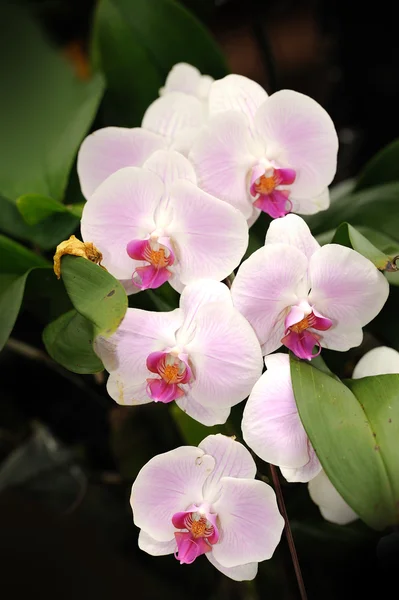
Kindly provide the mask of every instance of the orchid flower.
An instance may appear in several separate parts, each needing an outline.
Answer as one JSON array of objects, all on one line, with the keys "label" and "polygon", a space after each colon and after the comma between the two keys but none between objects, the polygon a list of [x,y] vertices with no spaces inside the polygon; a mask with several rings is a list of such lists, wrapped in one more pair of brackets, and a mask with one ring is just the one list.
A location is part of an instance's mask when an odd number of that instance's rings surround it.
[{"label": "orchid flower", "polygon": [[[308,485],[309,493],[312,499],[319,507],[321,513],[324,518],[331,522],[343,525],[349,523],[358,518],[355,512],[349,507],[336,490],[329,480],[323,469],[315,478],[310,481]],[[371,376],[390,374],[399,374],[399,352],[389,347],[379,347],[371,350],[364,355],[357,364],[354,370],[352,377],[355,379]]]},{"label": "orchid flower", "polygon": [[220,571],[236,581],[251,580],[256,576],[259,561],[270,559],[281,538],[284,522],[278,510],[274,491],[268,484],[254,479],[256,472],[256,465],[249,452],[242,444],[221,434],[207,436],[197,447],[184,446],[154,457],[141,469],[132,487],[131,503],[135,525],[141,529],[139,536],[139,548],[154,556],[173,554],[181,564],[190,564],[202,554]]},{"label": "orchid flower", "polygon": [[255,82],[240,75],[230,75],[211,84],[209,95],[209,120],[206,127],[198,135],[189,155],[197,174],[200,187],[236,207],[252,222],[261,210],[274,218],[283,216],[291,211],[306,214],[312,214],[329,207],[329,199],[327,187],[333,179],[336,169],[338,139],[332,120],[324,109],[315,101],[309,97],[291,90],[282,90],[270,96]]},{"label": "orchid flower", "polygon": [[196,133],[203,125],[207,117],[207,107],[204,103],[212,78],[202,75],[192,66],[181,63],[173,68],[169,74],[164,87],[161,91],[162,97],[155,100],[148,108],[143,118],[142,127],[129,128],[119,127],[108,127],[98,130],[86,137],[81,146],[78,155],[77,168],[82,192],[87,200],[108,176],[125,167],[141,166],[157,150],[170,148],[187,154]]},{"label": "orchid flower", "polygon": [[153,401],[167,403],[175,400],[179,407],[196,420],[206,425],[212,425],[226,422],[232,406],[246,398],[262,372],[262,358],[259,344],[251,327],[244,318],[233,306],[229,289],[222,283],[209,280],[200,280],[187,286],[181,295],[179,308],[169,312],[154,312],[129,308],[117,332],[109,338],[97,338],[95,348],[110,373],[107,388],[112,398],[121,404],[136,405]]},{"label": "orchid flower", "polygon": [[141,167],[126,167],[109,176],[90,197],[83,210],[81,229],[83,239],[94,243],[103,255],[103,264],[109,272],[123,283],[128,293],[158,287],[167,281],[180,292],[187,283],[202,277],[221,280],[227,277],[239,263],[247,247],[248,241],[248,228],[244,217],[234,208],[202,191],[197,187],[195,174],[189,161],[177,152],[159,150]]},{"label": "orchid flower", "polygon": [[[274,352],[283,344],[301,358],[309,360],[320,353],[322,347],[340,351],[345,351],[360,344],[363,336],[362,328],[379,313],[389,294],[389,284],[385,278],[370,261],[352,249],[336,244],[327,244],[321,247],[311,234],[307,225],[299,216],[291,214],[272,222],[267,232],[265,245],[250,256],[240,267],[232,286],[232,295],[235,306],[248,320],[257,334],[264,355]],[[313,354],[315,345],[318,350]]]}]

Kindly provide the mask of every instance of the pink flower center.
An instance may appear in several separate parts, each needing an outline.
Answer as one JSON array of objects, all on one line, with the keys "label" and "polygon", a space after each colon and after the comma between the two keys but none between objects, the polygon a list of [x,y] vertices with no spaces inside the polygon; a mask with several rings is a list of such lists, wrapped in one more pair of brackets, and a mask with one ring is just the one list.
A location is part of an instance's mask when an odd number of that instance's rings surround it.
[{"label": "pink flower center", "polygon": [[[258,165],[252,169],[250,188],[250,193],[255,199],[253,205],[268,214],[273,218],[283,217],[292,210],[292,203],[289,199],[289,189],[281,189],[281,186],[290,185],[295,181],[296,173],[294,169],[276,169],[272,167],[265,170],[263,166]],[[261,170],[264,171],[262,175]]]},{"label": "pink flower center", "polygon": [[[285,320],[285,324],[286,328],[284,336],[280,342],[290,349],[294,354],[300,358],[310,360],[320,354],[321,350],[321,336],[313,331],[309,331],[309,329],[314,329],[318,331],[327,331],[332,325],[332,321],[318,313],[315,314],[313,310],[298,321],[293,323],[293,319],[302,310],[298,307],[293,307]],[[313,355],[313,349],[316,344],[318,350]]]},{"label": "pink flower center", "polygon": [[147,266],[137,267],[133,273],[132,281],[135,286],[142,290],[158,287],[164,283],[171,277],[172,273],[168,268],[173,264],[175,259],[173,251],[171,250],[169,238],[163,238],[164,242],[168,242],[168,246],[160,243],[156,240],[151,239],[147,240],[133,240],[127,244],[127,252],[130,257],[135,260],[144,261],[149,263]]},{"label": "pink flower center", "polygon": [[216,524],[217,514],[206,512],[200,509],[175,513],[172,518],[173,525],[178,529],[183,529],[186,531],[179,531],[174,533],[177,544],[177,550],[174,555],[180,562],[180,564],[191,564],[200,555],[212,550],[212,546],[219,540],[219,532]]},{"label": "pink flower center", "polygon": [[178,385],[188,383],[192,378],[192,373],[188,363],[187,357],[179,357],[173,354],[166,352],[153,352],[148,356],[146,361],[147,367],[152,373],[156,373],[161,378],[147,378],[147,395],[156,402],[168,403],[184,395],[184,390]]}]

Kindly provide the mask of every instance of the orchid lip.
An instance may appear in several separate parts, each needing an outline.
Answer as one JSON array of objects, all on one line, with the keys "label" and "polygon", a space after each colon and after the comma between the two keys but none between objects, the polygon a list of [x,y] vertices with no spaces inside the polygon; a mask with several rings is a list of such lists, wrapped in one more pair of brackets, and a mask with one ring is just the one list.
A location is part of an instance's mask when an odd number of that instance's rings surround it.
[{"label": "orchid lip", "polygon": [[175,527],[180,530],[174,533],[177,544],[177,549],[175,552],[175,558],[180,561],[180,564],[191,564],[199,555],[212,551],[212,546],[218,542],[219,538],[219,531],[216,523],[217,515],[209,512],[207,508],[193,506],[191,510],[175,513],[172,518],[172,522]]},{"label": "orchid lip", "polygon": [[185,395],[184,391],[179,384],[186,384],[192,380],[192,370],[182,354],[178,357],[175,352],[163,351],[165,352],[153,352],[147,358],[146,364],[149,371],[158,375],[158,378],[148,378],[146,391],[149,397],[156,402],[168,403]]},{"label": "orchid lip", "polygon": [[[133,240],[129,242],[126,248],[128,255],[134,260],[143,261],[149,264],[145,266],[137,267],[133,273],[132,278],[132,283],[141,290],[157,288],[168,280],[173,275],[169,268],[175,263],[175,258],[169,238],[165,237],[160,238],[158,233],[162,233],[157,230],[151,234],[150,239],[142,240]],[[161,238],[164,243],[160,243]]]},{"label": "orchid lip", "polygon": [[[285,321],[286,325],[285,336],[281,339],[281,343],[287,347],[299,358],[309,360],[318,356],[321,352],[321,336],[313,331],[308,331],[311,329],[318,331],[326,331],[333,325],[332,321],[318,313],[312,307],[308,307],[311,311],[307,311],[306,303],[301,303],[301,305],[292,307],[290,312],[287,316]],[[317,352],[313,353],[314,346],[317,346]],[[299,315],[303,317],[297,320]]]},{"label": "orchid lip", "polygon": [[258,164],[252,170],[249,193],[254,199],[253,203],[255,207],[270,215],[273,218],[283,217],[291,211],[293,207],[291,200],[289,199],[290,191],[285,187],[281,187],[290,185],[296,180],[296,174],[295,170],[287,168],[283,169],[276,168],[271,165],[266,167],[262,164]]}]

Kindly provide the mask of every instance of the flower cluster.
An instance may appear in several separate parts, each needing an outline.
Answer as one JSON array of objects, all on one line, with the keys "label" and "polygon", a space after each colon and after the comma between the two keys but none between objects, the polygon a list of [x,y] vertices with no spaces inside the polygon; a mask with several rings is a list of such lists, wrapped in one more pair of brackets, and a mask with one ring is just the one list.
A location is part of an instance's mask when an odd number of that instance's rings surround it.
[{"label": "flower cluster", "polygon": [[[308,214],[329,208],[328,186],[335,175],[338,144],[333,122],[323,108],[309,97],[287,89],[269,96],[257,83],[235,74],[216,81],[186,64],[174,66],[157,100],[146,110],[141,127],[130,129],[109,127],[93,133],[82,144],[77,162],[82,191],[86,198],[81,227],[83,240],[94,244],[102,254],[102,263],[132,294],[168,283],[181,294],[179,308],[165,313],[129,308],[118,330],[110,338],[98,337],[94,346],[109,373],[108,392],[115,401],[125,405],[174,402],[190,416],[206,426],[225,423],[232,407],[249,396],[241,426],[245,442],[259,457],[279,467],[287,481],[309,482],[310,493],[326,518],[343,524],[356,517],[328,480],[300,420],[291,385],[288,354],[271,354],[283,345],[301,359],[310,360],[326,348],[343,352],[362,343],[362,328],[378,314],[390,293],[387,280],[368,259],[351,249],[335,244],[319,245],[304,220],[295,213]],[[174,554],[181,564],[190,564],[203,553],[219,571],[236,580],[253,579],[259,562],[271,557],[279,541],[284,524],[271,487],[255,478],[255,462],[242,444],[221,434],[208,436],[198,447],[184,446],[153,458],[143,467],[133,485],[131,502],[135,523],[140,529],[139,546],[152,555]],[[264,246],[242,261],[248,245],[248,229],[262,211],[274,219],[267,230]],[[231,289],[223,282],[237,270]],[[262,376],[262,355],[267,369]]]}]

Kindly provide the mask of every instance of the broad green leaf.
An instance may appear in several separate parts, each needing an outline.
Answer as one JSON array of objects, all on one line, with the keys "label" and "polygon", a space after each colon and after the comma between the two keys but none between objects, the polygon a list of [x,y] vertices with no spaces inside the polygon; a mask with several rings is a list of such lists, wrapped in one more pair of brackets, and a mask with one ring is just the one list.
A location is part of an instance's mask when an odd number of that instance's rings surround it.
[{"label": "broad green leaf", "polygon": [[100,0],[95,18],[93,44],[93,62],[104,72],[108,86],[105,105],[106,111],[105,118],[114,124],[132,126],[139,125],[147,107],[158,95],[159,89],[163,84],[170,69],[178,62],[187,62],[195,66],[203,73],[219,78],[227,74],[226,64],[218,47],[204,26],[185,8],[172,0]]},{"label": "broad green leaf", "polygon": [[353,249],[367,258],[381,271],[396,271],[397,269],[393,261],[394,257],[386,255],[376,247],[365,237],[358,231],[348,223],[342,223],[337,229],[331,243],[339,244]]},{"label": "broad green leaf", "polygon": [[57,362],[69,370],[79,374],[95,373],[103,370],[103,366],[101,361],[93,350],[94,330],[93,324],[75,310],[71,310],[49,324],[43,331],[43,341],[49,355]]},{"label": "broad green leaf", "polygon": [[93,324],[95,335],[103,335],[108,336],[115,332],[126,312],[128,304],[126,293],[122,285],[104,269],[86,259],[69,255],[62,258],[61,273],[68,295],[75,309]]},{"label": "broad green leaf", "polygon": [[23,194],[38,194],[62,201],[70,171],[80,143],[92,123],[102,96],[104,86],[102,77],[98,74],[89,81],[81,81],[76,77],[72,67],[45,39],[37,26],[22,9],[8,5],[2,5],[0,13],[0,78],[2,82],[2,92],[0,98],[0,129],[3,142],[0,154],[0,194],[14,202]]},{"label": "broad green leaf", "polygon": [[354,190],[356,191],[387,183],[399,181],[399,140],[395,140],[375,155],[365,166],[360,173]]},{"label": "broad green leaf", "polygon": [[348,385],[304,362],[291,358],[291,374],[294,392],[301,419],[323,467],[331,481],[343,498],[368,525],[376,529],[381,529],[399,522],[399,455],[397,451],[397,441],[399,434],[399,375],[386,375],[365,379],[361,384],[351,380]]},{"label": "broad green leaf", "polygon": [[363,226],[371,228],[399,241],[399,183],[390,183],[370,188],[338,198],[327,210],[305,218],[313,234],[318,235],[336,228],[344,221],[350,222],[355,227]]},{"label": "broad green leaf", "polygon": [[16,200],[17,207],[25,222],[29,225],[36,225],[55,213],[67,213],[69,212],[66,206],[50,197],[44,196],[37,194],[28,194],[20,197]]},{"label": "broad green leaf", "polygon": [[66,239],[77,229],[79,222],[79,218],[71,211],[67,213],[57,213],[50,216],[42,222],[32,226],[27,225],[15,204],[5,198],[0,196],[0,231],[23,241],[28,241],[36,245],[45,250],[51,250],[62,241]]}]

